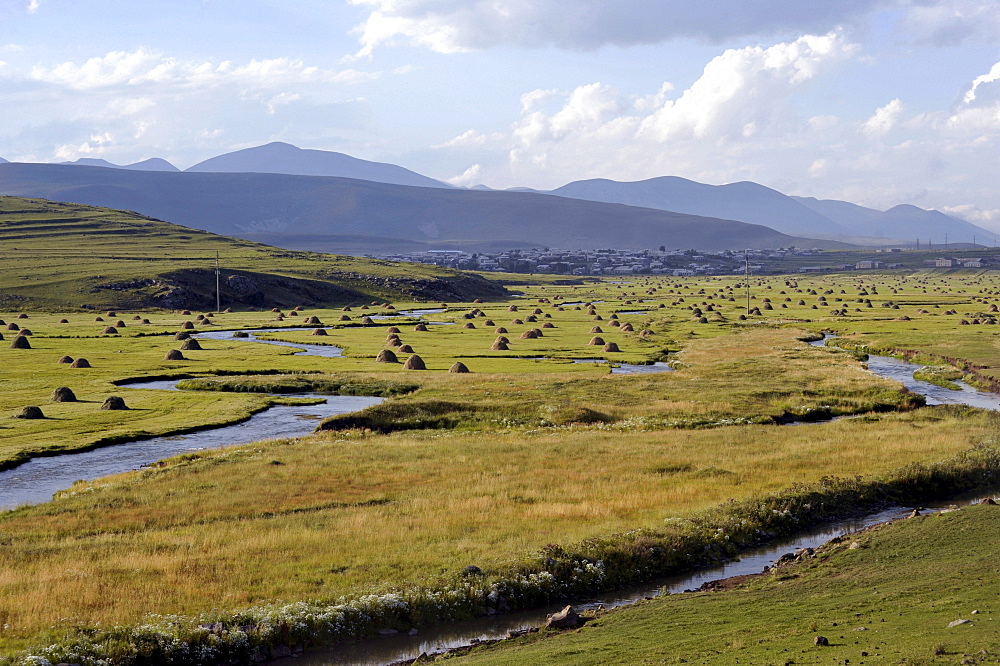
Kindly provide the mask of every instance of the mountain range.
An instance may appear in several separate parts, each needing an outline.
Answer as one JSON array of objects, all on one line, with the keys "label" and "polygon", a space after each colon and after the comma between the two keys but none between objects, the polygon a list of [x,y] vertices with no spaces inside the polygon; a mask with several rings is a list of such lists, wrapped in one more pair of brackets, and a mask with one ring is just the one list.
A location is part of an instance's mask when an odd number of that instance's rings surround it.
[{"label": "mountain range", "polygon": [[[346,251],[392,252],[396,249],[508,248],[543,245],[569,248],[671,246],[709,249],[742,247],[736,239],[745,239],[748,248],[782,245],[830,246],[832,241],[880,244],[967,242],[992,238],[994,233],[942,213],[902,204],[884,212],[842,201],[790,196],[752,181],[713,186],[673,176],[630,182],[597,179],[577,181],[547,192],[518,188],[500,191],[480,185],[467,191],[392,164],[362,160],[337,152],[301,149],[286,143],[275,142],[214,157],[181,171],[159,157],[121,166],[99,159],[85,158],[58,166],[82,170],[74,173],[46,168],[57,165],[11,164],[0,158],[0,192],[136,210],[183,224],[289,247]],[[768,231],[742,229],[735,237],[711,237],[722,219],[765,227]],[[600,226],[635,223],[630,237],[608,232]],[[174,178],[129,179],[124,171],[178,176]],[[248,181],[267,188],[266,195],[245,190]]]}]

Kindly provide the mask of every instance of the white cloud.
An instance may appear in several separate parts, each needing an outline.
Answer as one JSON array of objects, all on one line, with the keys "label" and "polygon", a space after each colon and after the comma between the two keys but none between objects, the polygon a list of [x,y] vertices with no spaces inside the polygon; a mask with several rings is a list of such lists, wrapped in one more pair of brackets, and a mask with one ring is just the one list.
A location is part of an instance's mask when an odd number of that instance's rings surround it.
[{"label": "white cloud", "polygon": [[959,205],[942,207],[942,212],[978,224],[983,224],[1000,223],[1000,209],[992,208],[982,208],[973,204],[963,204]]},{"label": "white cloud", "polygon": [[1000,62],[996,62],[992,67],[989,72],[974,79],[969,90],[964,94],[963,103],[967,105],[975,102],[977,97],[977,90],[981,87],[1000,80]]},{"label": "white cloud", "polygon": [[105,132],[101,134],[91,136],[89,140],[79,145],[63,145],[58,147],[55,152],[57,158],[66,161],[71,161],[83,157],[92,157],[106,153],[108,149],[112,147],[115,141],[113,136],[109,132]]},{"label": "white cloud", "polygon": [[349,69],[339,72],[305,64],[301,59],[285,58],[253,60],[241,65],[226,60],[217,64],[209,61],[183,61],[143,49],[130,52],[114,51],[99,57],[94,57],[81,64],[68,61],[52,67],[36,66],[31,70],[31,79],[76,90],[157,85],[194,86],[198,87],[224,85],[229,83],[254,87],[265,87],[298,83],[354,83],[370,80],[375,74]]},{"label": "white cloud", "polygon": [[936,0],[929,2],[911,1],[902,4],[909,5],[904,15],[901,28],[912,36],[913,40],[919,44],[939,46],[955,46],[974,39],[995,42],[1000,34],[1000,13],[992,0]]},{"label": "white cloud", "polygon": [[26,8],[28,13],[36,13],[40,7],[40,0],[30,0]]},{"label": "white cloud", "polygon": [[552,45],[562,48],[595,49],[607,45],[623,46],[658,43],[677,38],[696,38],[714,41],[750,35],[767,35],[789,32],[797,33],[824,32],[853,21],[880,7],[897,5],[896,0],[839,0],[835,2],[803,2],[799,0],[744,0],[738,3],[725,0],[705,0],[698,2],[683,0],[476,0],[349,0],[352,4],[368,8],[368,17],[355,30],[361,44],[359,55],[369,55],[379,45],[401,43],[424,47],[442,53],[479,50],[506,45],[537,47]]},{"label": "white cloud", "polygon": [[481,164],[473,164],[460,175],[446,180],[451,184],[462,187],[469,187],[480,183],[483,170]]},{"label": "white cloud", "polygon": [[497,132],[487,134],[483,134],[471,129],[435,147],[436,148],[463,148],[472,147],[476,148],[491,144],[496,144],[506,139],[504,134]]},{"label": "white cloud", "polygon": [[878,138],[883,136],[893,129],[897,123],[903,110],[903,104],[898,98],[877,109],[873,115],[863,124],[862,129],[863,133],[870,138]]}]

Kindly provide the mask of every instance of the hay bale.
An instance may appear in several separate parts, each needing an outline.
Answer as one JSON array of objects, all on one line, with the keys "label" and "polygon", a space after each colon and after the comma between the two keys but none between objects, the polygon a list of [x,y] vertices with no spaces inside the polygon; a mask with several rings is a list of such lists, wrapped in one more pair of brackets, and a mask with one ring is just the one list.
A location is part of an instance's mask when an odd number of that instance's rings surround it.
[{"label": "hay bale", "polygon": [[613,320],[609,322],[611,326],[616,327],[620,327],[620,323],[617,321]]},{"label": "hay bale", "polygon": [[69,323],[68,319],[62,318],[64,319],[59,319],[61,320],[57,323],[63,324],[67,324]]},{"label": "hay bale", "polygon": [[138,315],[134,315],[132,318],[133,321],[139,321],[143,318],[142,317]]},{"label": "hay bale", "polygon": [[620,330],[624,332],[634,332],[634,328],[631,323],[626,322],[620,326]]},{"label": "hay bale", "polygon": [[514,312],[518,311],[518,307],[515,305],[510,305],[508,308],[508,312]]},{"label": "hay bale", "polygon": [[504,334],[508,333],[508,330],[504,327],[499,327],[495,329],[495,333],[498,334]]},{"label": "hay bale", "polygon": [[510,342],[509,338],[505,336],[498,336],[495,341],[502,342],[505,344],[509,344]]},{"label": "hay bale", "polygon": [[413,330],[416,332],[424,332],[429,331],[427,327],[424,323],[420,323],[415,326]]},{"label": "hay bale", "polygon": [[385,349],[380,351],[376,358],[376,363],[398,363],[398,359],[396,355],[393,351]]},{"label": "hay bale", "polygon": [[185,321],[181,326],[182,331],[183,330],[191,330],[195,329],[195,328],[194,324],[190,321]]},{"label": "hay bale", "polygon": [[18,333],[19,336],[32,336],[33,332],[29,329],[25,328],[22,328]]},{"label": "hay bale", "polygon": [[414,354],[408,358],[403,367],[408,370],[426,370],[426,366],[422,359],[418,356]]},{"label": "hay bale", "polygon": [[543,337],[543,333],[540,329],[536,328],[530,330],[535,334],[535,338],[539,338]]},{"label": "hay bale", "polygon": [[118,330],[114,327],[112,326],[108,326],[103,329],[101,333],[104,334],[110,335],[114,334],[118,334]]},{"label": "hay bale", "polygon": [[102,410],[127,410],[129,409],[125,403],[124,399],[119,396],[108,396],[105,400],[101,407]]},{"label": "hay bale", "polygon": [[500,340],[494,342],[490,349],[493,351],[505,351],[509,350],[508,344]]},{"label": "hay bale", "polygon": [[602,352],[620,352],[618,345],[614,342],[606,343],[602,349]]},{"label": "hay bale", "polygon": [[58,387],[53,392],[51,398],[51,402],[77,402],[77,399],[73,391],[67,387]]},{"label": "hay bale", "polygon": [[370,318],[372,317],[365,316],[361,318],[360,323],[365,326],[368,326],[374,324],[374,321]]},{"label": "hay bale", "polygon": [[530,323],[534,323],[538,321],[537,317],[534,315],[529,315],[529,316],[525,318],[525,321]]},{"label": "hay bale", "polygon": [[322,328],[317,328],[312,331],[310,335],[317,336],[327,336],[328,334],[326,330]]},{"label": "hay bale", "polygon": [[22,409],[21,413],[15,416],[15,418],[24,419],[44,419],[46,418],[40,408],[36,406],[27,406]]},{"label": "hay bale", "polygon": [[534,330],[530,329],[523,332],[519,337],[521,339],[534,339],[538,337]]},{"label": "hay bale", "polygon": [[545,322],[542,326],[543,329],[551,329],[556,328],[555,325],[550,322]]},{"label": "hay bale", "polygon": [[21,313],[16,317],[19,319],[26,319],[30,317],[25,313]]},{"label": "hay bale", "polygon": [[641,338],[646,338],[651,336],[655,334],[652,330],[648,329],[644,329],[638,333]]},{"label": "hay bale", "polygon": [[320,319],[316,316],[308,316],[303,322],[303,324],[310,325],[321,325]]},{"label": "hay bale", "polygon": [[402,343],[401,339],[396,335],[391,335],[386,338],[385,342],[386,346],[390,346],[397,347],[401,345]]},{"label": "hay bale", "polygon": [[187,360],[184,356],[181,351],[172,349],[167,352],[163,360],[170,361],[178,361]]},{"label": "hay bale", "polygon": [[280,308],[274,307],[276,308],[272,308],[271,311],[273,313],[280,313],[282,312]]},{"label": "hay bale", "polygon": [[401,353],[408,353],[412,354],[414,350],[409,344],[403,344],[398,347],[398,351]]},{"label": "hay bale", "polygon": [[395,326],[391,326],[387,328],[386,332],[389,334],[396,334],[400,333],[400,329]]},{"label": "hay bale", "polygon": [[603,329],[599,326],[594,326],[590,331],[591,334],[598,334],[603,333]]},{"label": "hay bale", "polygon": [[594,321],[602,321],[603,319],[604,318],[600,315],[595,315],[593,318]]},{"label": "hay bale", "polygon": [[449,369],[449,373],[469,373],[470,371],[464,363],[460,362],[455,362]]},{"label": "hay bale", "polygon": [[91,368],[91,365],[87,359],[81,357],[72,362],[71,365],[72,368]]},{"label": "hay bale", "polygon": [[489,327],[495,326],[495,324],[492,319],[488,319],[483,322],[485,326],[491,326]]},{"label": "hay bale", "polygon": [[146,325],[150,324],[150,320],[145,318],[143,318],[140,323]]},{"label": "hay bale", "polygon": [[348,312],[352,311],[351,307],[350,306],[346,306],[341,310],[344,312]]},{"label": "hay bale", "polygon": [[615,320],[616,320],[619,318],[617,314],[615,313],[614,313],[610,315],[610,319]]},{"label": "hay bale", "polygon": [[191,337],[190,333],[184,331],[180,331],[174,334],[174,340],[186,340]]},{"label": "hay bale", "polygon": [[126,327],[126,323],[122,320],[119,320],[113,325],[120,328]]},{"label": "hay bale", "polygon": [[32,349],[27,337],[21,336],[16,336],[13,340],[10,346],[11,349]]},{"label": "hay bale", "polygon": [[517,318],[509,322],[513,325],[522,325],[525,323],[521,319]]},{"label": "hay bale", "polygon": [[193,338],[189,338],[182,343],[180,347],[181,350],[201,350],[203,349],[200,344],[199,341]]},{"label": "hay bale", "polygon": [[293,308],[293,311],[297,311],[299,312],[304,311],[304,307],[300,305]]},{"label": "hay bale", "polygon": [[73,358],[67,355],[65,355],[59,358],[57,362],[57,363],[62,364],[70,364],[74,362]]},{"label": "hay bale", "polygon": [[477,298],[473,300],[474,305],[475,304],[481,304],[484,302],[481,298]]},{"label": "hay bale", "polygon": [[465,329],[476,329],[475,325],[471,322],[467,322],[463,327]]},{"label": "hay bale", "polygon": [[[185,316],[189,316],[192,314],[190,310],[185,310],[182,310],[181,314]],[[110,316],[114,316],[111,314],[107,315]]]},{"label": "hay bale", "polygon": [[543,314],[543,310],[542,310],[539,308],[535,308],[532,312],[533,315],[539,315]]},{"label": "hay bale", "polygon": [[593,346],[604,345],[605,341],[600,337],[596,336],[592,338],[588,344]]},{"label": "hay bale", "polygon": [[15,331],[20,330],[20,326],[18,324],[11,322],[13,323],[8,324],[7,329],[7,330],[11,331]]},{"label": "hay bale", "polygon": [[352,321],[351,317],[350,316],[345,314],[346,315],[342,315],[339,317],[339,321]]}]

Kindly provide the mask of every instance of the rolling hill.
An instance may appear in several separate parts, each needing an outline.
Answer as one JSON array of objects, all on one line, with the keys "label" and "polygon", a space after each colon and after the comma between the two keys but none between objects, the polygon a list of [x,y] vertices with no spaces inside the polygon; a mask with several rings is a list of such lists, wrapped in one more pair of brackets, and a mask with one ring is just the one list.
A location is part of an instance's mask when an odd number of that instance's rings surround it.
[{"label": "rolling hill", "polygon": [[396,165],[363,160],[336,152],[300,148],[283,142],[273,142],[265,145],[236,151],[208,159],[188,168],[187,172],[214,173],[274,173],[290,175],[344,177],[393,184],[423,187],[448,188],[452,186]]},{"label": "rolling hill", "polygon": [[[107,308],[213,308],[215,304],[215,264],[217,253],[222,262],[222,300],[229,305],[271,306],[364,304],[374,300],[408,300],[451,301],[504,297],[503,287],[476,275],[426,265],[391,262],[285,250],[167,223],[126,211],[33,199],[0,196],[0,241],[6,252],[0,269],[0,309],[46,308],[50,309]],[[62,168],[83,171],[83,166]]]},{"label": "rolling hill", "polygon": [[179,169],[167,161],[160,158],[152,158],[131,164],[125,165],[118,165],[103,159],[95,158],[81,158],[72,162],[64,162],[60,164],[79,166],[91,166],[129,170],[152,171],[168,171],[177,172]]},{"label": "rolling hill", "polygon": [[132,210],[194,228],[290,248],[304,248],[328,252],[339,251],[344,237],[378,239],[377,245],[384,248],[386,238],[407,244],[422,243],[427,247],[481,247],[484,242],[494,247],[557,247],[573,249],[670,247],[709,250],[778,247],[843,247],[842,243],[808,240],[783,234],[764,226],[658,210],[531,193],[491,192],[404,186],[342,178],[250,173],[172,173],[42,164],[0,164],[0,193]]}]

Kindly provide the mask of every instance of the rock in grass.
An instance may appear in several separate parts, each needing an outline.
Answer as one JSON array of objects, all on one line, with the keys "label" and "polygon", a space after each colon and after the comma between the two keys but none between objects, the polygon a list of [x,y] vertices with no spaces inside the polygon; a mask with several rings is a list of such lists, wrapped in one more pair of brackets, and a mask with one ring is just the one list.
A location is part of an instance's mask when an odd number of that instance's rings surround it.
[{"label": "rock in grass", "polygon": [[958,619],[953,621],[948,624],[948,628],[952,628],[963,625],[972,624],[972,621],[967,619]]},{"label": "rock in grass", "polygon": [[102,410],[127,410],[129,409],[125,403],[124,399],[119,396],[108,396],[105,400],[101,407]]},{"label": "rock in grass", "polygon": [[21,413],[15,416],[15,418],[26,419],[42,419],[46,418],[40,408],[36,406],[27,406],[22,409]]},{"label": "rock in grass", "polygon": [[556,613],[548,615],[544,626],[548,628],[564,629],[565,628],[575,628],[581,624],[581,618],[574,610],[571,605],[568,605],[560,611]]},{"label": "rock in grass", "polygon": [[51,402],[76,402],[77,399],[73,391],[67,387],[58,387],[53,392],[51,398]]}]

